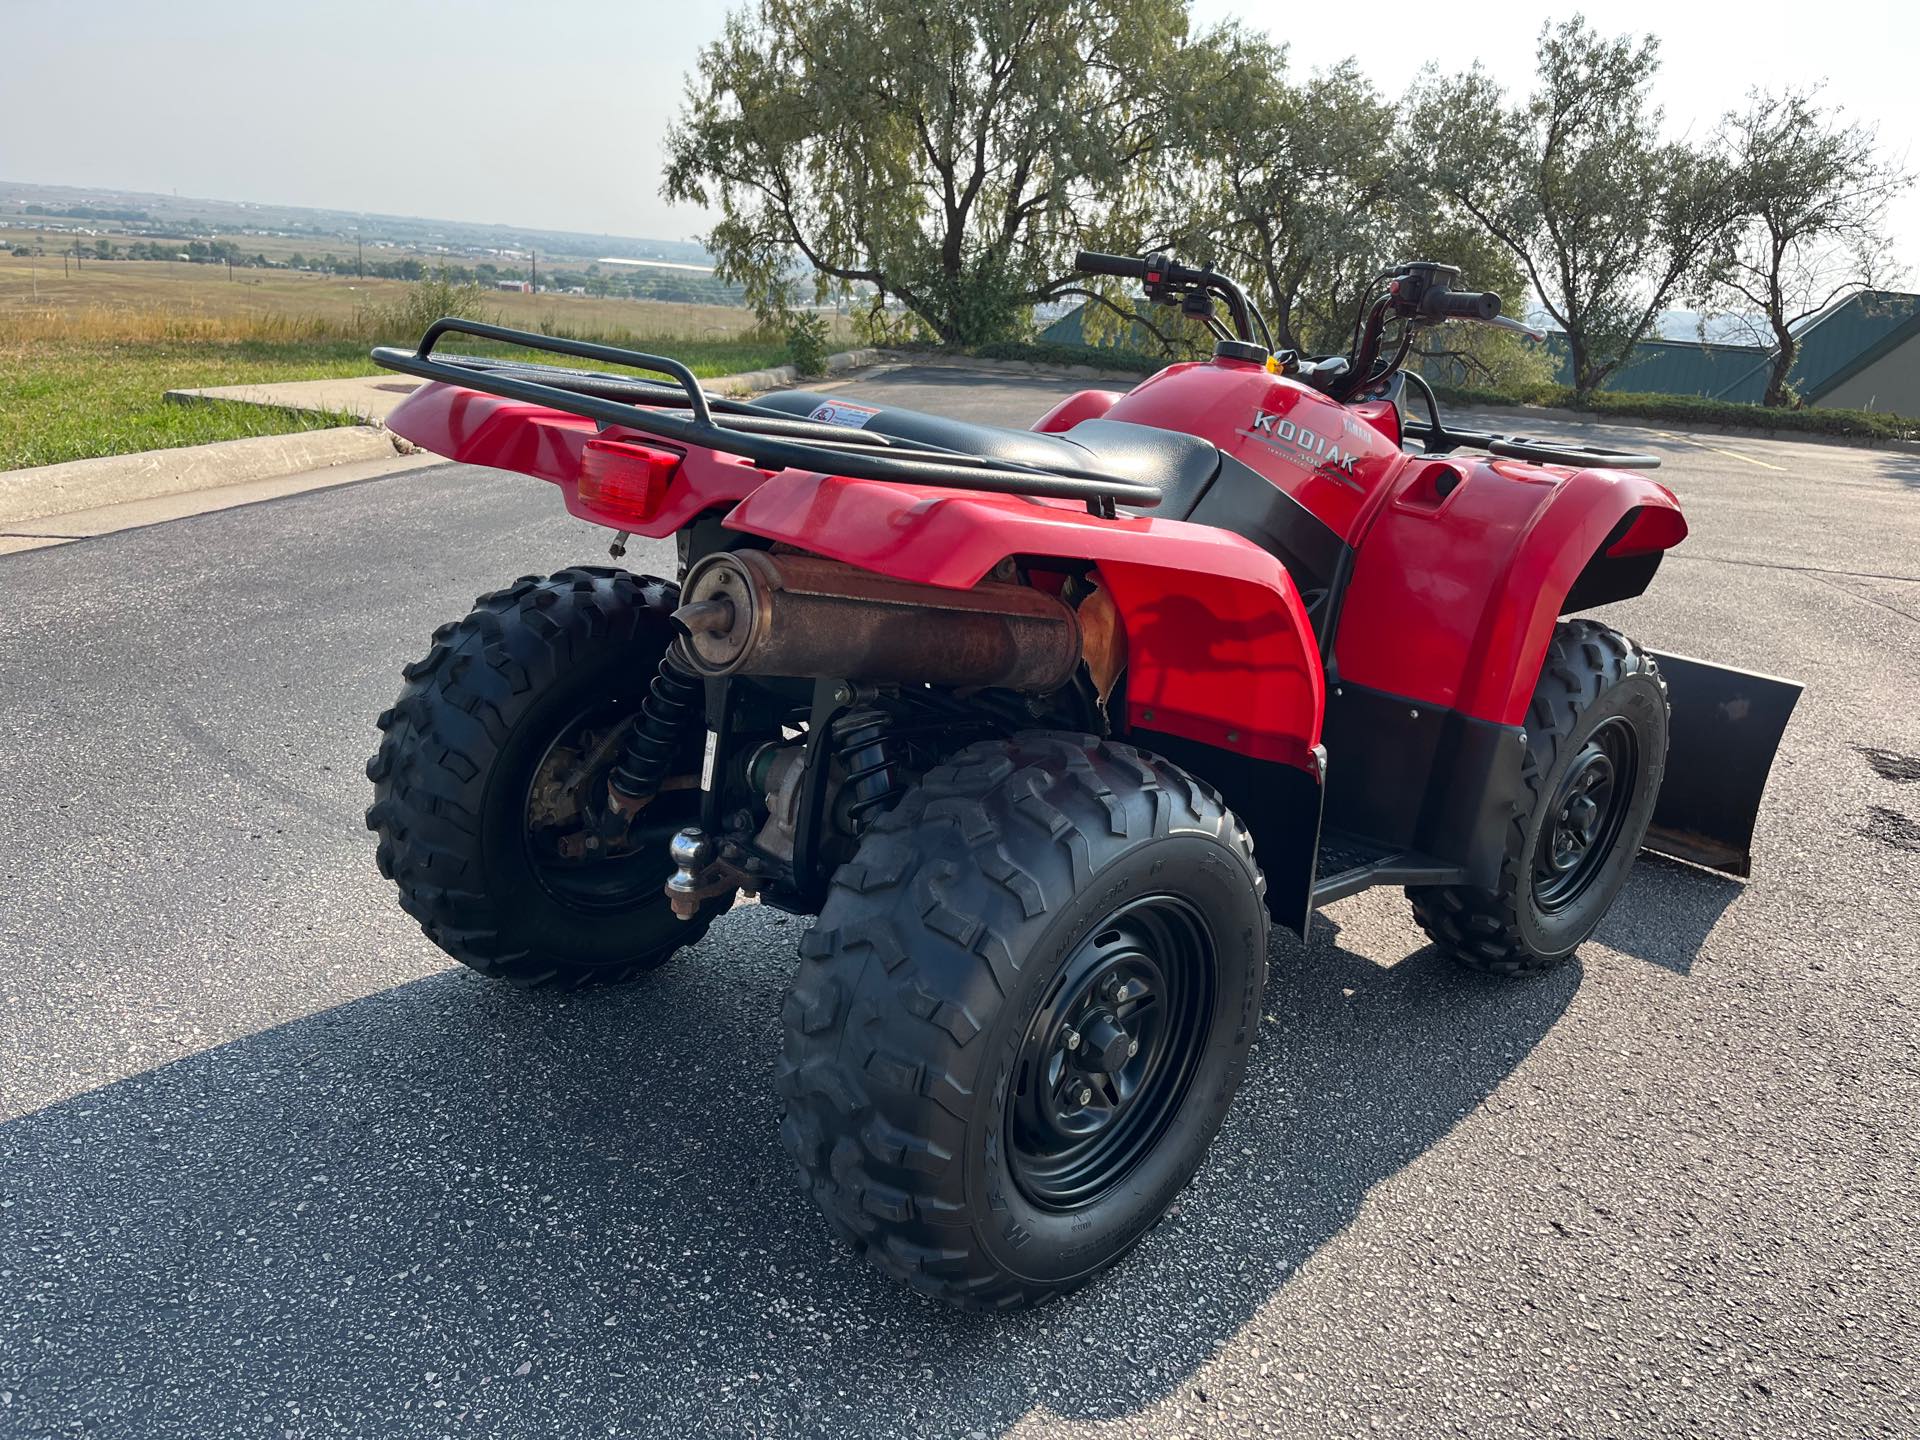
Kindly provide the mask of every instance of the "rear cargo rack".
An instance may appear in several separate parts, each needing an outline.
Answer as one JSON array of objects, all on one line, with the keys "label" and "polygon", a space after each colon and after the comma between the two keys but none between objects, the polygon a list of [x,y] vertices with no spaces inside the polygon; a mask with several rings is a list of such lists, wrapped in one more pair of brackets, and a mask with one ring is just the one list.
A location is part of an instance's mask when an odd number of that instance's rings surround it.
[{"label": "rear cargo rack", "polygon": [[[1154,486],[1089,469],[1008,462],[847,427],[818,423],[748,402],[707,394],[685,364],[668,357],[449,317],[432,323],[415,349],[376,347],[371,358],[382,368],[542,406],[683,444],[739,455],[768,470],[798,469],[862,479],[1084,502],[1091,514],[1114,519],[1118,502],[1151,508],[1161,497]],[[450,333],[669,376],[674,383],[477,356],[434,354],[436,344]]]}]

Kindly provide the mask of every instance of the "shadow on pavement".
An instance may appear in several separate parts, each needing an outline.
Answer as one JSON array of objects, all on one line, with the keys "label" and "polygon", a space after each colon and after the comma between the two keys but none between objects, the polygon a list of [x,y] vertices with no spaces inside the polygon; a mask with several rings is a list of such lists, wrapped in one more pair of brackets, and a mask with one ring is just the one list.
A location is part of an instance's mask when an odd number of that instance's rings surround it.
[{"label": "shadow on pavement", "polygon": [[1624,954],[1682,975],[1689,974],[1702,949],[1723,914],[1742,894],[1746,884],[1727,875],[1650,852],[1642,852],[1636,859],[1628,889],[1603,920],[1594,940]]},{"label": "shadow on pavement", "polygon": [[1920,489],[1920,455],[1908,454],[1887,454],[1880,457],[1880,468],[1883,475],[1907,488]]},{"label": "shadow on pavement", "polygon": [[[743,940],[768,957],[799,930],[751,908],[728,917],[700,949],[632,990],[576,997],[505,993],[451,970],[296,1021],[58,1104],[0,1127],[0,1297],[34,1317],[34,1344],[0,1360],[8,1433],[269,1434],[792,1432],[850,1435],[997,1431],[1038,1405],[1070,1417],[1122,1417],[1176,1389],[1354,1215],[1371,1188],[1421,1156],[1497,1088],[1565,1011],[1582,981],[1578,963],[1531,983],[1490,982],[1459,971],[1429,947],[1386,967],[1343,949],[1324,921],[1311,948],[1276,940],[1263,1029],[1240,1105],[1180,1208],[1123,1267],[1066,1301],[1022,1315],[977,1318],[932,1307],[847,1257],[794,1186],[776,1137],[770,1084],[785,966],[723,963]],[[1706,891],[1680,889],[1658,908],[1717,913]],[[1705,928],[1667,916],[1670,947]]]}]

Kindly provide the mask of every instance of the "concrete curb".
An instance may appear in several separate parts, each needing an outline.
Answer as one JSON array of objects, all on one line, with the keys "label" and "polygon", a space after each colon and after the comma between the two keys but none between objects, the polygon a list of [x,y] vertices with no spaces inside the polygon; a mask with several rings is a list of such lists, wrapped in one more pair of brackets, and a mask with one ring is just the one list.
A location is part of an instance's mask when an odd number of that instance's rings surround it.
[{"label": "concrete curb", "polygon": [[938,368],[1025,375],[1040,378],[1104,380],[1115,384],[1136,385],[1149,376],[1145,373],[1101,368],[1089,365],[1061,365],[1030,361],[995,359],[903,351],[875,352],[885,363],[920,368]]},{"label": "concrete curb", "polygon": [[412,449],[380,427],[358,426],[240,439],[188,447],[97,458],[0,473],[0,526],[160,497],[250,482],[351,463],[393,458]]},{"label": "concrete curb", "polygon": [[380,458],[335,464],[325,468],[120,503],[29,520],[0,523],[0,556],[57,546],[157,524],[375,479],[387,479],[410,470],[447,464],[438,456],[421,453],[402,457],[389,452]]},{"label": "concrete curb", "polygon": [[[702,386],[719,394],[738,396],[796,385],[804,379],[793,364],[704,380]],[[857,349],[845,352],[838,352],[827,357],[825,373],[830,376],[875,364],[891,358],[887,352],[875,349]]]}]

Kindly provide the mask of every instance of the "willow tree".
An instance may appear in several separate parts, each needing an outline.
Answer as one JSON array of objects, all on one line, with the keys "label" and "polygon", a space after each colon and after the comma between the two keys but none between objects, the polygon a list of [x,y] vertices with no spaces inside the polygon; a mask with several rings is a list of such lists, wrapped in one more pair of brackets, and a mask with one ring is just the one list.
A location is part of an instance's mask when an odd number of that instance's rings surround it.
[{"label": "willow tree", "polygon": [[1132,248],[1152,183],[1145,162],[1169,141],[1170,81],[1185,61],[1186,14],[1182,0],[1007,0],[988,6],[946,0],[762,0],[728,17],[721,37],[703,50],[669,140],[664,195],[719,211],[706,241],[722,277],[740,284],[762,312],[779,312],[800,301],[864,295],[876,317],[895,299],[942,341],[967,345],[1015,333],[1034,306],[1075,289],[1072,254],[1080,246]]}]

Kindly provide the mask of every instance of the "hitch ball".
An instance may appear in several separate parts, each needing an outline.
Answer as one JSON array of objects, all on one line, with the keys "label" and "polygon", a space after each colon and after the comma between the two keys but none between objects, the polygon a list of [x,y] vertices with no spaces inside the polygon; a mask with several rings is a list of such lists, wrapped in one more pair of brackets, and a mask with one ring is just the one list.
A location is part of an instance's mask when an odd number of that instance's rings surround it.
[{"label": "hitch ball", "polygon": [[698,827],[688,827],[675,834],[669,844],[669,854],[677,869],[664,885],[673,911],[681,920],[691,920],[697,913],[701,903],[711,891],[704,873],[714,861],[715,848],[710,838]]}]

